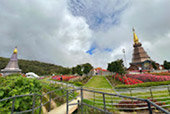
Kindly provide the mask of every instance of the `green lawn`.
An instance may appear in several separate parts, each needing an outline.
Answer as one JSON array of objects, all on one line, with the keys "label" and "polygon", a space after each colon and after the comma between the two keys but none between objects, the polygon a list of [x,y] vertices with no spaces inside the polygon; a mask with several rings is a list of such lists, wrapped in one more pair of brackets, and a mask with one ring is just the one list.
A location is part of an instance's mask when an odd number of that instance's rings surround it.
[{"label": "green lawn", "polygon": [[99,88],[103,88],[112,89],[112,87],[108,82],[104,76],[93,76],[91,80],[86,84],[85,83],[85,87]]}]

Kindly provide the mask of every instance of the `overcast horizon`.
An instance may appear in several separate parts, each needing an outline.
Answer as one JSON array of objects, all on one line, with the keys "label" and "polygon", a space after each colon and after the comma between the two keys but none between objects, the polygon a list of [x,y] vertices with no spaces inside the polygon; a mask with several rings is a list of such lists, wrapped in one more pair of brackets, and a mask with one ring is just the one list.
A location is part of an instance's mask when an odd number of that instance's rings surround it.
[{"label": "overcast horizon", "polygon": [[51,1],[43,0],[1,0],[0,3],[0,53],[0,57],[10,57],[16,45],[18,48],[18,58],[20,59],[35,60],[68,67],[76,66],[77,64],[90,63],[95,67],[107,68],[107,64],[118,59],[124,59],[123,56],[122,49],[125,49],[127,62],[128,64],[131,62],[133,50],[133,35],[132,28],[134,27],[137,35],[143,47],[152,60],[162,64],[164,60],[170,61],[170,56],[169,51],[170,45],[170,13],[169,15],[170,7],[170,0],[104,0],[49,0]]}]

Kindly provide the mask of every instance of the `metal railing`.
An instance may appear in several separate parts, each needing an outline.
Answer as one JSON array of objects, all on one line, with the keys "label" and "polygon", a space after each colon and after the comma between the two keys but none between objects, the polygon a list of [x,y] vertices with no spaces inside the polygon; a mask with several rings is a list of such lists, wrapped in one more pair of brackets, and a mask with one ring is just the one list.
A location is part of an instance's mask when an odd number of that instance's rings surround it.
[{"label": "metal railing", "polygon": [[[147,99],[137,98],[129,96],[120,95],[116,94],[103,92],[92,90],[87,89],[83,88],[81,88],[73,90],[75,91],[79,90],[80,92],[80,94],[81,102],[73,103],[75,104],[70,104],[68,97],[69,96],[69,92],[67,90],[67,98],[66,102],[67,100],[66,114],[68,114],[69,108],[69,106],[74,105],[79,105],[81,109],[81,114],[83,114],[83,106],[86,106],[90,108],[95,109],[102,112],[106,114],[113,114],[113,113],[108,111],[107,108],[106,97],[109,96],[120,97],[118,98],[128,99],[132,101],[133,102],[134,100],[141,101],[145,103],[147,107],[146,108],[149,112],[151,114],[153,113],[153,108],[154,108],[162,112],[162,113],[169,114],[170,114],[170,112],[166,110],[160,106],[159,106],[155,103]],[[94,106],[83,101],[85,100],[83,94],[83,92],[87,92],[99,94],[102,96],[103,100],[102,105],[103,103],[103,109],[97,106]]]},{"label": "metal railing", "polygon": [[[105,100],[109,97],[107,96],[112,97],[116,97],[124,99],[128,99],[132,101],[132,102],[136,100],[139,101],[141,101],[145,103],[150,114],[154,113],[153,112],[153,108],[154,108],[166,114],[170,114],[170,112],[169,112],[160,106],[159,106],[155,103],[147,99],[137,98],[129,96],[125,96],[116,94],[103,92],[87,89],[80,87],[82,88],[78,88],[66,90],[67,89],[61,88],[57,89],[46,93],[42,95],[37,94],[19,95],[7,98],[0,100],[0,102],[2,102],[8,100],[12,100],[11,113],[12,114],[20,114],[24,113],[29,112],[33,114],[34,114],[35,110],[38,110],[39,108],[39,114],[41,114],[42,110],[42,106],[43,106],[49,103],[48,109],[50,112],[51,108],[51,101],[57,99],[61,97],[66,97],[66,114],[70,113],[69,112],[69,106],[73,105],[77,105],[79,106],[81,110],[81,114],[83,114],[84,106],[86,106],[93,109],[100,111],[106,114],[113,114],[113,112],[110,112],[108,109],[107,104],[107,100]],[[32,108],[28,110],[17,112],[15,110],[15,104],[16,98],[26,97],[30,96],[31,96],[33,101],[32,106]],[[103,99],[102,103],[101,103],[103,107],[102,108],[96,105],[93,105],[89,104],[83,100],[87,100],[86,99],[84,95],[85,92],[94,93],[97,95],[101,95],[102,101]],[[76,103],[70,103],[70,96],[72,92],[73,94],[73,98],[75,98],[74,93],[76,91],[80,91],[80,99],[82,100]],[[52,93],[53,93],[57,91],[62,91],[63,93],[63,95],[53,98],[52,97]],[[43,103],[42,100],[45,95],[49,95],[49,100],[47,102]],[[36,98],[39,97],[40,97],[40,99],[39,101],[40,103],[41,104],[36,106]]]},{"label": "metal railing", "polygon": [[[15,96],[7,98],[0,100],[0,103],[4,101],[11,100],[12,100],[11,113],[12,114],[20,114],[25,113],[32,112],[32,114],[34,114],[35,110],[39,109],[39,114],[41,114],[42,110],[42,106],[44,106],[49,103],[48,111],[49,110],[50,112],[51,108],[51,103],[52,99],[54,100],[59,98],[67,96],[66,95],[66,90],[63,88],[58,88],[58,89],[48,92],[42,95],[38,94],[33,93],[35,94],[20,95]],[[32,103],[33,101],[32,105],[32,109],[22,111],[18,112],[15,111],[15,104],[16,98],[20,98],[22,97],[32,97]],[[58,91],[61,91],[63,95],[55,97],[55,98],[52,98],[52,92],[53,93]],[[45,95],[49,95],[49,100],[47,102],[43,103],[42,101],[43,97],[47,96]],[[40,97],[40,105],[35,107],[36,102],[36,98],[39,97]]]}]

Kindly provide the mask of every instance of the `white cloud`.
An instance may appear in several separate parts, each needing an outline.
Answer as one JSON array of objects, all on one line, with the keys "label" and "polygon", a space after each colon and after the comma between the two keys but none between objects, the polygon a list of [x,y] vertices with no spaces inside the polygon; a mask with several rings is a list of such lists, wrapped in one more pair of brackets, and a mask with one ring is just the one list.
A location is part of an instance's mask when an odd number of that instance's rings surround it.
[{"label": "white cloud", "polygon": [[0,22],[1,26],[0,33],[0,38],[1,40],[0,45],[3,50],[0,50],[0,55],[3,56],[9,57],[12,51],[11,50],[17,45],[19,49],[19,57],[26,59],[32,59],[59,64],[65,66],[70,66],[84,62],[85,62],[89,59],[88,54],[84,52],[89,49],[90,43],[91,31],[85,21],[84,17],[77,17],[73,16],[67,8],[67,2],[62,0],[51,0],[53,1],[39,0],[35,1],[33,0],[25,1],[20,1],[16,0],[11,3],[6,0],[2,0],[4,1],[0,1],[1,8],[0,17],[1,17]]},{"label": "white cloud", "polygon": [[[111,48],[113,49],[112,53],[108,54],[106,59],[109,61],[112,60],[112,61],[122,57],[122,48],[126,48],[126,54],[128,63],[131,62],[133,50],[133,38],[132,27],[135,27],[137,35],[144,48],[147,52],[150,57],[157,62],[161,63],[165,60],[169,60],[170,62],[168,51],[169,46],[170,42],[170,26],[169,19],[170,21],[170,16],[167,11],[170,11],[170,1],[166,0],[165,1],[159,0],[152,0],[148,1],[148,0],[139,1],[135,0],[131,0],[128,4],[128,7],[124,10],[120,16],[120,22],[118,25],[114,25],[106,31],[99,31],[94,33],[96,45],[100,46],[97,48]],[[104,63],[103,66],[107,66]]]},{"label": "white cloud", "polygon": [[[153,60],[162,63],[163,60],[169,60],[170,56],[168,52],[170,41],[170,24],[169,22],[170,18],[169,14],[170,8],[170,2],[167,0],[132,0],[128,1],[112,0],[80,0],[79,2],[73,3],[76,0],[49,0],[51,1],[43,0],[24,0],[20,1],[16,0],[11,1],[9,0],[1,0],[0,3],[0,42],[0,56],[9,57],[16,44],[19,49],[19,58],[37,60],[67,66],[74,66],[77,64],[88,62],[92,63],[95,67],[100,66],[105,68],[107,67],[107,63],[123,57],[122,48],[126,49],[127,62],[131,62],[133,47],[133,40],[132,27],[136,27],[136,32],[139,39],[143,44],[144,49],[146,50]],[[86,53],[94,43],[97,47],[94,51],[93,56]],[[103,50],[107,48],[112,49],[111,53]]]}]

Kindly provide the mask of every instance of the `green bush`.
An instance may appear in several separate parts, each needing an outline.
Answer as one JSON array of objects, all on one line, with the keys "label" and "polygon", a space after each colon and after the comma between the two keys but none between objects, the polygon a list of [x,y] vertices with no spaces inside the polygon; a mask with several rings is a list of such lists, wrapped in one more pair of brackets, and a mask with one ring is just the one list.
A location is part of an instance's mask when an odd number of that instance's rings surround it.
[{"label": "green bush", "polygon": [[[5,77],[0,77],[0,99],[2,99],[18,95],[23,95],[33,93],[41,94],[42,85],[41,84],[39,81],[40,80],[32,79],[25,78],[21,76],[7,76]],[[17,112],[31,109],[32,108],[33,100],[33,96],[26,96],[28,97],[24,97],[16,98],[15,101],[14,112]],[[11,100],[7,100],[2,102],[0,102],[0,114],[10,114],[11,112],[12,102],[12,98]],[[36,97],[36,102],[35,106],[37,106],[39,105],[40,97]]]},{"label": "green bush", "polygon": [[161,82],[147,82],[133,85],[119,85],[114,88],[118,88],[116,89],[120,88],[129,88],[142,87],[147,87],[154,86],[165,85],[169,85],[170,83],[170,81],[165,81]]}]

